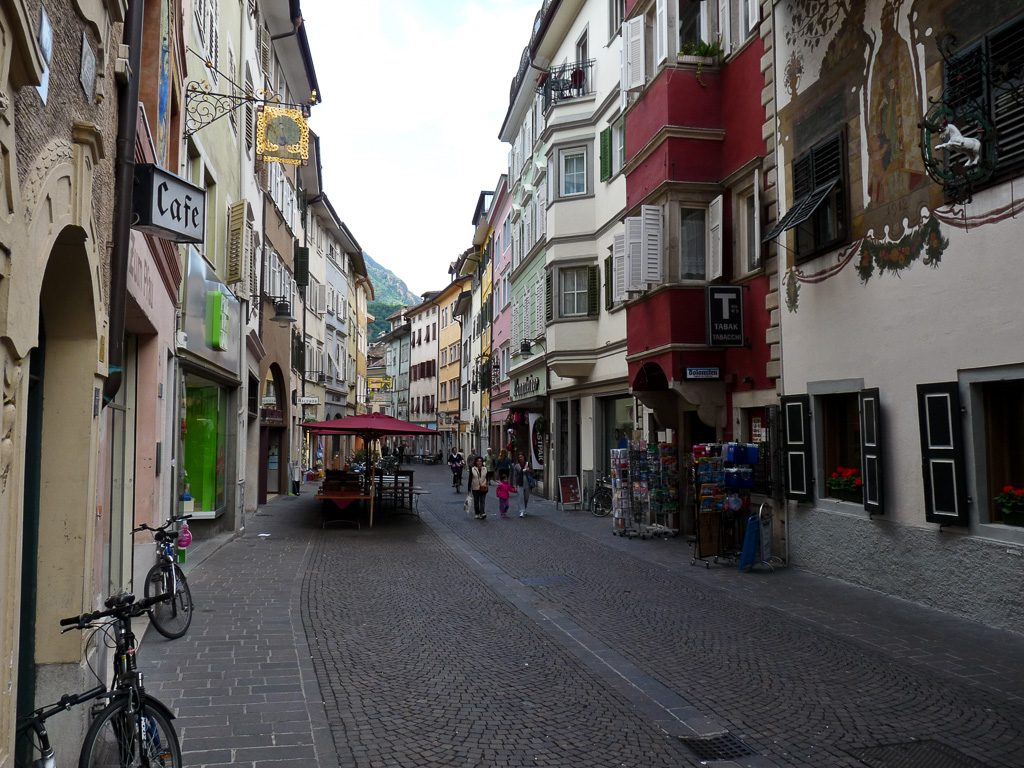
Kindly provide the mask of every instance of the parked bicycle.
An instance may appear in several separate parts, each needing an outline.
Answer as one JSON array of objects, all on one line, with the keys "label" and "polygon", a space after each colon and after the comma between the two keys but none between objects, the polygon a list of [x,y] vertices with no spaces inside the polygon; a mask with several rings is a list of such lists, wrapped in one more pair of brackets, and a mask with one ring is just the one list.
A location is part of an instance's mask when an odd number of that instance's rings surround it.
[{"label": "parked bicycle", "polygon": [[60,625],[66,627],[63,631],[94,629],[109,640],[113,649],[113,681],[110,689],[100,685],[82,693],[63,696],[59,702],[42,707],[17,722],[18,734],[33,734],[32,748],[39,756],[27,764],[35,768],[55,768],[57,759],[45,726],[45,721],[56,714],[88,701],[105,698],[109,701],[93,718],[82,745],[78,768],[99,768],[109,766],[124,768],[179,768],[182,764],[180,743],[172,722],[174,715],[163,703],[146,693],[142,673],[136,667],[136,640],[130,621],[171,597],[163,593],[137,601],[128,593],[110,597],[105,603],[106,609],[62,619]]},{"label": "parked bicycle", "polygon": [[167,530],[191,518],[191,514],[170,518],[163,526],[153,528],[144,523],[132,530],[133,534],[143,531],[153,532],[156,546],[157,561],[148,572],[144,584],[144,596],[148,598],[157,594],[169,595],[167,601],[154,603],[149,613],[152,624],[159,633],[170,639],[180,638],[186,633],[192,621],[193,603],[187,580],[175,559],[175,543],[177,539],[177,530]]},{"label": "parked bicycle", "polygon": [[605,517],[611,512],[612,506],[612,486],[610,481],[603,479],[599,479],[595,481],[593,489],[588,489],[585,505],[594,516],[601,517]]}]

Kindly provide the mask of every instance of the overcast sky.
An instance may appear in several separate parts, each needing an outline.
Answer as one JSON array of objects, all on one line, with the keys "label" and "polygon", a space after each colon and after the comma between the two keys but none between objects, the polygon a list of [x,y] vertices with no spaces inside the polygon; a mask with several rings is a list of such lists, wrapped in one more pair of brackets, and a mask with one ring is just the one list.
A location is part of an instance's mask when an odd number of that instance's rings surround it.
[{"label": "overcast sky", "polygon": [[542,0],[362,0],[353,3],[334,0],[302,0],[302,9],[323,100],[312,112],[312,128],[320,135],[325,192],[365,252],[404,280],[415,294],[446,286],[448,264],[472,243],[471,220],[480,190],[493,190],[506,167],[508,146],[496,139],[508,106],[510,85]]}]

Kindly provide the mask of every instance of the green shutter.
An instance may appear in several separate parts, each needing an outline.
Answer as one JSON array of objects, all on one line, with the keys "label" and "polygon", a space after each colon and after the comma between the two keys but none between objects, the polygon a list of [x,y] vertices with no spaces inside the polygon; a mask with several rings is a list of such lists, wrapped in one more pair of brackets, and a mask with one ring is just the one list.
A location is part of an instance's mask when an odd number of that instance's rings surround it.
[{"label": "green shutter", "polygon": [[549,322],[553,320],[553,308],[552,285],[552,276],[550,271],[545,274],[546,286],[546,292],[545,311],[546,321]]},{"label": "green shutter", "polygon": [[598,266],[590,266],[588,269],[588,316],[597,316],[600,312],[600,272]]},{"label": "green shutter", "polygon": [[600,181],[607,181],[611,179],[612,175],[612,132],[611,127],[604,129],[600,134]]},{"label": "green shutter", "polygon": [[612,256],[607,256],[604,261],[604,291],[605,309],[610,311],[613,306],[613,291]]}]

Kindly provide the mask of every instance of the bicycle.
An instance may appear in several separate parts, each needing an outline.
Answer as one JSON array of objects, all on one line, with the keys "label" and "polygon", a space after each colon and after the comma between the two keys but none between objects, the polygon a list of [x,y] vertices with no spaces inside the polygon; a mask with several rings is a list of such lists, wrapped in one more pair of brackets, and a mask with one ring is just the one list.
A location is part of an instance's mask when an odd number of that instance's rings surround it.
[{"label": "bicycle", "polygon": [[186,633],[192,621],[193,605],[191,593],[185,576],[175,561],[174,544],[176,540],[176,531],[167,531],[171,526],[189,519],[191,514],[170,518],[164,525],[153,528],[144,523],[132,530],[132,534],[144,531],[152,532],[156,543],[157,561],[147,573],[144,584],[144,596],[148,598],[155,594],[165,594],[172,596],[165,602],[154,604],[148,613],[154,627],[160,634],[169,639],[180,638]]},{"label": "bicycle", "polygon": [[31,730],[37,742],[32,745],[40,757],[30,762],[31,768],[55,768],[56,756],[45,727],[45,721],[56,714],[93,699],[109,699],[108,703],[94,715],[83,742],[79,759],[79,768],[98,768],[115,765],[124,768],[181,768],[182,759],[179,739],[171,722],[175,716],[163,703],[146,693],[142,673],[136,667],[136,639],[131,626],[131,619],[140,616],[155,605],[167,600],[171,595],[161,594],[136,602],[134,595],[128,593],[107,598],[105,610],[82,614],[60,620],[63,631],[93,629],[106,635],[113,643],[113,682],[110,689],[100,685],[82,693],[63,696],[59,702],[39,708],[30,715],[19,719],[17,729],[20,735]]},{"label": "bicycle", "polygon": [[588,490],[586,503],[585,505],[594,516],[599,517],[605,517],[611,512],[612,506],[612,486],[610,482],[599,478],[596,482],[592,491]]}]

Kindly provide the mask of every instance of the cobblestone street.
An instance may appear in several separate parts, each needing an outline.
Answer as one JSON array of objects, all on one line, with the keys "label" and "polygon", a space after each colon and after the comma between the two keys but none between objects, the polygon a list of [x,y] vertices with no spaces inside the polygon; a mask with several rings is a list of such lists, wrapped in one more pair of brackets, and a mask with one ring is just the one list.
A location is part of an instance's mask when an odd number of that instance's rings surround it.
[{"label": "cobblestone street", "polygon": [[527,518],[498,519],[495,499],[485,522],[466,516],[443,467],[416,467],[416,480],[431,492],[421,498],[422,520],[402,515],[372,528],[319,527],[319,509],[308,484],[302,496],[274,500],[248,521],[244,537],[200,546],[189,576],[198,611],[188,636],[173,642],[148,632],[140,654],[152,691],[176,710],[187,765],[458,766],[633,766],[730,765],[823,768],[831,766],[962,768],[1024,765],[1024,643],[1021,638],[793,569],[745,574],[726,566],[693,567],[685,540],[632,540],[611,536],[611,521],[534,498]]}]

